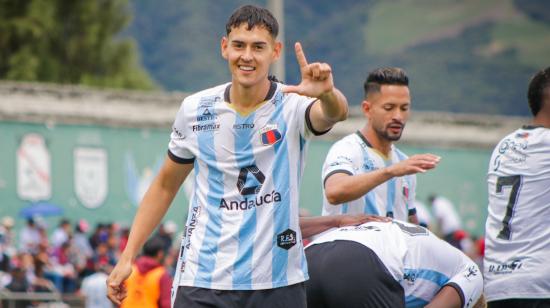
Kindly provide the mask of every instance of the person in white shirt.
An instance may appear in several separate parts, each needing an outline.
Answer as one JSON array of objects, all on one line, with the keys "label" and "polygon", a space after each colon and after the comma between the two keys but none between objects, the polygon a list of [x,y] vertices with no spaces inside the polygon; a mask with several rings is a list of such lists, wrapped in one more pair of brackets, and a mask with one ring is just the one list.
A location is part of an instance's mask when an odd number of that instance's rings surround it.
[{"label": "person in white shirt", "polygon": [[532,123],[516,130],[502,139],[494,149],[489,165],[487,178],[489,199],[485,235],[484,273],[486,279],[485,292],[490,308],[522,307],[550,307],[550,130],[550,66],[534,74],[529,84],[527,98],[533,117]]},{"label": "person in white shirt", "polygon": [[403,69],[392,67],[376,69],[369,74],[364,84],[364,99],[361,106],[367,121],[364,127],[336,142],[329,150],[322,169],[322,183],[324,195],[322,215],[327,215],[364,213],[391,217],[402,220],[418,223],[414,205],[416,185],[416,173],[425,172],[436,167],[440,158],[431,154],[420,154],[409,157],[399,150],[393,143],[399,140],[404,129],[410,113],[411,99],[408,85],[410,80]]},{"label": "person in white shirt", "polygon": [[110,265],[102,265],[104,266],[99,266],[96,272],[88,276],[83,279],[80,291],[85,297],[85,308],[112,308],[113,306],[111,302],[107,296],[107,285],[106,283],[108,275],[110,271]]},{"label": "person in white shirt", "polygon": [[[341,307],[392,307],[438,307],[442,308],[475,307],[483,307],[483,278],[478,266],[462,252],[440,239],[427,229],[417,225],[395,220],[391,222],[369,222],[356,226],[342,227],[323,234],[306,247],[310,279],[306,284],[308,307],[336,308]],[[311,218],[308,224],[315,223]],[[306,225],[301,220],[302,228]]]}]

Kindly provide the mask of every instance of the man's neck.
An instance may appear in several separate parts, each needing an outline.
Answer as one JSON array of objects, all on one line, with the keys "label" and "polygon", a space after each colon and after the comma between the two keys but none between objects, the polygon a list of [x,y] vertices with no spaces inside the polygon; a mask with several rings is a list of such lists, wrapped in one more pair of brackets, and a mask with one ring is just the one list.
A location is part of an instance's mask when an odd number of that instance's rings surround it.
[{"label": "man's neck", "polygon": [[267,78],[262,83],[256,86],[250,87],[243,87],[237,83],[233,82],[230,90],[230,99],[231,103],[238,109],[244,111],[248,110],[253,109],[264,101],[269,91],[271,83]]},{"label": "man's neck", "polygon": [[371,146],[382,154],[387,157],[390,154],[392,142],[379,138],[379,137],[375,132],[375,131],[367,126],[366,126],[361,129],[361,132],[366,139],[370,144]]},{"label": "man's neck", "polygon": [[548,112],[544,111],[546,110],[542,110],[533,118],[533,122],[531,122],[535,125],[542,126],[546,128],[550,128],[550,116],[547,116]]}]

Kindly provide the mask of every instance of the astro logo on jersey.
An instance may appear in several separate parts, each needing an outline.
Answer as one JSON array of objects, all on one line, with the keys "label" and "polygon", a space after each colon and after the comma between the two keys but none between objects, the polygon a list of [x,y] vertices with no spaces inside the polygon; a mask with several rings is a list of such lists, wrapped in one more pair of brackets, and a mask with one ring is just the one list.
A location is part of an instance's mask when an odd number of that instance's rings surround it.
[{"label": "astro logo on jersey", "polygon": [[[274,190],[258,196],[265,180],[265,175],[254,165],[252,165],[247,167],[241,168],[237,182],[237,186],[238,190],[245,199],[237,200],[227,200],[224,198],[221,199],[219,209],[223,208],[227,210],[246,210],[265,205],[282,201],[280,193]],[[251,195],[251,199],[247,197]]]},{"label": "astro logo on jersey", "polygon": [[282,139],[282,135],[278,129],[278,125],[276,124],[272,124],[264,126],[260,131],[259,130],[261,137],[261,141],[263,145],[272,145],[278,142]]}]

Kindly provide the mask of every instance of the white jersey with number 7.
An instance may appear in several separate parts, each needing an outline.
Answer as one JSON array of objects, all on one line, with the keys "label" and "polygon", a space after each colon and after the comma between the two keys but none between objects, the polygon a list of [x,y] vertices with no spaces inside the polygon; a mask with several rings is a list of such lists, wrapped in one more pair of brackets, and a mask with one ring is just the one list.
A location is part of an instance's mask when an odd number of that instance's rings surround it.
[{"label": "white jersey with number 7", "polygon": [[493,151],[488,172],[488,192],[489,196],[488,215],[486,226],[486,246],[484,262],[485,286],[485,295],[488,301],[515,298],[550,298],[550,225],[550,129],[533,126],[524,126],[502,139]]}]

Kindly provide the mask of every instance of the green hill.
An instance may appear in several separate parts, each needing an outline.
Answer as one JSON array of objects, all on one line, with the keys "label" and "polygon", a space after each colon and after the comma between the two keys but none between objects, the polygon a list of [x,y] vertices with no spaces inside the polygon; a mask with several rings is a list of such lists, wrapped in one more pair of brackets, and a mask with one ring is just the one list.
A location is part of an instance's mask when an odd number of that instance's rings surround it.
[{"label": "green hill", "polygon": [[[393,1],[307,0],[308,1],[285,1],[286,53],[287,83],[298,83],[298,69],[291,46],[296,41],[302,41],[309,61],[323,61],[332,64],[337,86],[345,92],[351,104],[359,104],[362,97],[362,84],[368,72],[377,67],[387,65],[403,67],[409,72],[415,110],[435,110],[472,113],[493,113],[513,115],[529,115],[525,95],[528,78],[537,70],[549,65],[550,43],[550,10],[544,0],[486,0],[397,0]],[[170,90],[194,91],[229,80],[226,65],[219,54],[219,41],[224,33],[224,25],[229,14],[245,1],[186,1],[168,0],[153,3],[145,0],[133,0],[134,20],[128,32],[138,43],[144,65],[159,84]],[[266,1],[251,1],[264,6]]]}]

